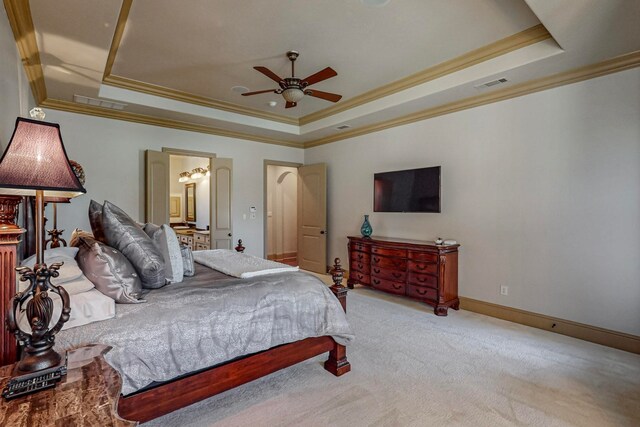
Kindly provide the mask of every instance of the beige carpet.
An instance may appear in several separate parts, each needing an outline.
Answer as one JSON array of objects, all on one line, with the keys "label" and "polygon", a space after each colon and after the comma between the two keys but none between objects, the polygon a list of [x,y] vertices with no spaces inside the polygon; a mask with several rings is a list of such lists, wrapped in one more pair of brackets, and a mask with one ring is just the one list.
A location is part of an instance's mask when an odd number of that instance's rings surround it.
[{"label": "beige carpet", "polygon": [[348,349],[348,357],[352,365],[352,372],[340,378],[333,377],[321,367],[324,357],[315,358],[152,421],[144,426],[435,426],[640,426],[640,356],[571,338],[464,311],[450,311],[449,317],[437,317],[425,305],[358,287],[348,295],[348,317],[358,339]]}]

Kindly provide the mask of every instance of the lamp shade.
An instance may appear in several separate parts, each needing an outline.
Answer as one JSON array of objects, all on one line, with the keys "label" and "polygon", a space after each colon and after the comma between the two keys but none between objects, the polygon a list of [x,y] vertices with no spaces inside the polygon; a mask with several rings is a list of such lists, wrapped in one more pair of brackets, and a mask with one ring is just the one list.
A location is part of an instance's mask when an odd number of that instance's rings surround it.
[{"label": "lamp shade", "polygon": [[66,153],[61,136],[59,125],[51,123],[17,117],[14,131],[8,146],[0,160],[0,194],[34,196],[36,190],[43,190],[45,197],[58,197],[73,198],[86,192],[73,170]]}]

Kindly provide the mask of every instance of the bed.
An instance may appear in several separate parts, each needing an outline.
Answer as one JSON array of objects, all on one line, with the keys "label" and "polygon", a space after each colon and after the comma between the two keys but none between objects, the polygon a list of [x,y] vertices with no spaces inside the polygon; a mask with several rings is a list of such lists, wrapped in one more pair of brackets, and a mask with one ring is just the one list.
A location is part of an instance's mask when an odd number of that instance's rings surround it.
[{"label": "bed", "polygon": [[346,357],[345,346],[354,338],[344,315],[346,304],[346,290],[339,282],[329,288],[314,276],[301,272],[282,273],[248,279],[234,278],[196,263],[196,275],[181,282],[148,292],[144,297],[148,301],[143,304],[118,304],[116,317],[111,319],[61,331],[56,337],[56,346],[59,350],[76,348],[95,343],[112,347],[104,358],[122,375],[123,387],[117,410],[124,419],[144,422],[328,351],[330,355],[323,367],[337,377],[350,371],[350,365]]},{"label": "bed", "polygon": [[[336,269],[333,286],[328,287],[314,276],[300,272],[289,272],[247,279],[237,279],[197,264],[194,277],[145,292],[146,303],[116,304],[115,317],[62,330],[56,337],[56,349],[63,350],[96,344],[112,347],[104,358],[120,372],[124,387],[118,403],[118,413],[125,419],[144,422],[308,359],[329,352],[323,367],[337,377],[351,371],[345,348],[354,337],[345,318],[347,289],[343,286],[341,269]],[[16,248],[22,230],[0,236],[7,243],[0,247],[0,253],[6,253],[7,271],[12,272],[15,264]],[[0,297],[3,315],[14,294],[15,275],[8,274],[0,279]],[[15,360],[15,339],[5,331],[0,337],[0,354],[4,365]],[[127,217],[130,229],[140,233],[140,227]],[[124,271],[116,269],[119,278]],[[90,222],[94,220],[90,206]],[[82,257],[78,254],[77,259],[80,266]],[[89,272],[99,271],[93,267]]]}]

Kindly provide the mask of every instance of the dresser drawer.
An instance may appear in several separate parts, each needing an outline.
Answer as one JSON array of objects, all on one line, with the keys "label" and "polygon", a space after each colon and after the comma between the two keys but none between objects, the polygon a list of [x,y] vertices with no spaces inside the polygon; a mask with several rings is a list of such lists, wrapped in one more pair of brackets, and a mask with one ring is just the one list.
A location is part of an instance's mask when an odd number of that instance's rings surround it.
[{"label": "dresser drawer", "polygon": [[371,266],[374,267],[386,268],[391,269],[405,271],[406,269],[407,263],[405,259],[393,258],[376,255],[371,255]]},{"label": "dresser drawer", "polygon": [[350,255],[350,262],[370,263],[370,254],[364,252],[352,251]]},{"label": "dresser drawer", "polygon": [[203,234],[198,233],[194,233],[194,239],[196,243],[207,243],[208,241],[208,236]]},{"label": "dresser drawer", "polygon": [[395,281],[400,281],[404,282],[406,278],[406,272],[397,270],[382,268],[375,266],[371,268],[371,273],[372,277],[375,277]]},{"label": "dresser drawer", "polygon": [[416,261],[408,260],[408,270],[420,273],[430,272],[428,273],[438,274],[438,265],[436,262],[422,261]]},{"label": "dresser drawer", "polygon": [[406,287],[406,295],[414,298],[431,300],[433,301],[437,301],[437,290],[433,288],[415,286],[408,284]]},{"label": "dresser drawer", "polygon": [[350,249],[353,250],[358,251],[365,252],[369,253],[371,248],[371,244],[366,244],[359,242],[351,242],[351,244]]},{"label": "dresser drawer", "polygon": [[356,282],[367,285],[370,285],[370,279],[368,274],[364,274],[360,272],[356,271],[350,271],[349,274],[349,279]]},{"label": "dresser drawer", "polygon": [[402,249],[394,249],[375,246],[371,248],[371,253],[374,254],[395,257],[401,257],[406,258],[407,254],[407,251]]},{"label": "dresser drawer", "polygon": [[424,274],[412,272],[409,272],[408,277],[408,283],[416,286],[437,288],[438,280],[437,276],[429,274]]},{"label": "dresser drawer", "polygon": [[356,261],[352,261],[350,264],[350,271],[358,271],[367,274],[369,274],[370,270],[370,266],[368,262],[365,263]]},{"label": "dresser drawer", "polygon": [[209,244],[207,243],[196,243],[195,245],[195,249],[196,251],[203,250],[209,250]]},{"label": "dresser drawer", "polygon": [[373,277],[371,279],[371,285],[375,288],[386,292],[403,295],[405,294],[405,284],[388,280],[381,279]]},{"label": "dresser drawer", "polygon": [[184,235],[180,235],[180,237],[179,239],[181,243],[184,243],[188,245],[191,245],[193,241],[193,237],[192,236]]},{"label": "dresser drawer", "polygon": [[408,254],[408,258],[411,260],[422,261],[426,261],[437,262],[438,258],[438,255],[434,253],[424,252],[413,251],[409,251]]}]

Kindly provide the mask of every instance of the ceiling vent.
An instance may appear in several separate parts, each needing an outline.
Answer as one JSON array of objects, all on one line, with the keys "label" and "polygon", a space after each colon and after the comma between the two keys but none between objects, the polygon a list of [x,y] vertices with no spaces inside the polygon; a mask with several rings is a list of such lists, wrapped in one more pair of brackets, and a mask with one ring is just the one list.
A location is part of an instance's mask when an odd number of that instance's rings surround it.
[{"label": "ceiling vent", "polygon": [[502,84],[507,83],[508,81],[505,77],[501,78],[490,81],[477,85],[473,87],[477,89],[482,89],[491,87]]},{"label": "ceiling vent", "polygon": [[74,102],[82,104],[86,104],[95,106],[117,110],[122,110],[128,105],[126,104],[113,101],[108,101],[79,95],[75,94],[74,97]]},{"label": "ceiling vent", "polygon": [[341,125],[336,127],[337,130],[343,130],[347,129],[351,127],[352,126],[348,125],[344,124],[346,125]]}]

